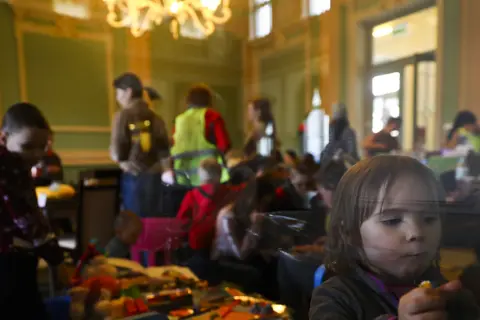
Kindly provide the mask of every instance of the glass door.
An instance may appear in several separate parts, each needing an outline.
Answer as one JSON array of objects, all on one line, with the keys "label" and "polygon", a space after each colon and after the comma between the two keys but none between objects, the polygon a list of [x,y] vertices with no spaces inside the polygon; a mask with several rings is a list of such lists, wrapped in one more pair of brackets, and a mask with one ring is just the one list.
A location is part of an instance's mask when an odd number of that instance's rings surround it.
[{"label": "glass door", "polygon": [[436,65],[433,52],[429,52],[375,66],[370,74],[369,95],[371,110],[371,122],[369,130],[375,133],[383,129],[389,117],[402,117],[402,123],[401,132],[392,132],[393,135],[398,137],[404,151],[411,151],[423,149],[432,150],[435,145],[435,119],[434,115],[435,109]]}]

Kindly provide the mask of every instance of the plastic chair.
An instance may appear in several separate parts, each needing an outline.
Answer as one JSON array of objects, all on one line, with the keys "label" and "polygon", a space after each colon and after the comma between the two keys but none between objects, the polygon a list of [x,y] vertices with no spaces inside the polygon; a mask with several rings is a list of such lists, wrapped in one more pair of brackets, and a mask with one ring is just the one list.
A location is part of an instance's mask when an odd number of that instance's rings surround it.
[{"label": "plastic chair", "polygon": [[320,265],[315,272],[314,277],[314,288],[315,288],[321,285],[322,281],[323,282],[326,271],[325,265]]},{"label": "plastic chair", "polygon": [[164,264],[171,264],[171,251],[180,248],[182,243],[182,238],[186,233],[182,228],[182,223],[174,218],[143,218],[143,231],[136,244],[131,249],[131,259],[139,263],[142,263],[142,253],[146,251],[147,266],[156,266],[156,253],[162,251],[164,252]]}]

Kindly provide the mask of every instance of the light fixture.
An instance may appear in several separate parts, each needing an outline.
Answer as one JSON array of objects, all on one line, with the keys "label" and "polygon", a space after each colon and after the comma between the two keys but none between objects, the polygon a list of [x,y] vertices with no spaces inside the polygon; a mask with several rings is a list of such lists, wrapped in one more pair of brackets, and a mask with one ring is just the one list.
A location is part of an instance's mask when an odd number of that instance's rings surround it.
[{"label": "light fixture", "polygon": [[154,25],[159,25],[165,22],[170,24],[170,30],[176,40],[179,34],[179,28],[186,23],[190,22],[198,29],[207,36],[211,35],[215,30],[216,25],[226,23],[231,17],[230,0],[103,0],[107,6],[108,12],[106,20],[112,26],[117,28],[124,27],[129,27],[133,36],[139,37],[147,31],[152,29]]},{"label": "light fixture", "polygon": [[88,2],[84,1],[74,0],[53,0],[52,5],[53,3],[53,9],[55,13],[62,15],[67,16],[78,19],[86,20],[90,18],[90,12]]},{"label": "light fixture", "polygon": [[393,33],[394,28],[390,25],[381,25],[379,26],[374,28],[372,34],[373,37],[375,38],[379,38],[387,36]]}]

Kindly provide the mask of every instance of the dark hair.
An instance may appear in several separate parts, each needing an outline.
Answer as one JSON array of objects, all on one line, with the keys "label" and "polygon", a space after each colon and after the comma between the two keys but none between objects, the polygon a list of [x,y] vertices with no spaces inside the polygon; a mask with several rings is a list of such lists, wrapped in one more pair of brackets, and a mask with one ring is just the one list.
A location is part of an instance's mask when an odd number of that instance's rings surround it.
[{"label": "dark hair", "polygon": [[319,167],[316,161],[314,156],[310,153],[306,153],[301,160],[301,161],[299,162],[308,167],[314,172],[317,170],[318,170]]},{"label": "dark hair", "polygon": [[298,156],[296,152],[294,150],[290,149],[289,149],[284,152],[294,160],[298,160]]},{"label": "dark hair", "polygon": [[447,140],[451,140],[458,129],[470,124],[475,124],[477,123],[477,119],[475,115],[472,112],[464,110],[457,113],[454,120],[453,125],[447,136]]},{"label": "dark hair", "polygon": [[2,131],[9,133],[15,132],[25,128],[32,128],[43,129],[51,131],[50,127],[46,119],[40,110],[34,105],[26,102],[22,102],[13,105],[8,109],[4,115],[2,122]]},{"label": "dark hair", "polygon": [[232,209],[239,221],[248,221],[250,213],[255,210],[262,212],[267,212],[275,197],[276,185],[276,179],[273,173],[269,172],[249,181],[241,192],[238,198],[236,199]]},{"label": "dark hair", "polygon": [[259,119],[262,123],[266,124],[270,123],[274,124],[274,119],[273,114],[271,108],[271,104],[269,100],[265,98],[258,98],[251,101],[253,108],[253,109],[259,113]]},{"label": "dark hair", "polygon": [[402,122],[402,118],[398,117],[390,117],[387,121],[387,125],[396,124],[394,125],[401,126]]},{"label": "dark hair", "polygon": [[348,118],[344,117],[340,117],[340,118],[333,120],[330,124],[330,129],[333,135],[333,140],[336,141],[340,140],[342,134],[346,128],[350,126]]},{"label": "dark hair", "polygon": [[210,89],[207,85],[202,84],[198,84],[191,87],[188,92],[186,98],[186,102],[188,106],[195,107],[211,107],[213,104],[213,97],[212,93]]},{"label": "dark hair", "polygon": [[120,212],[117,216],[114,222],[114,228],[117,230],[122,230],[126,228],[128,226],[134,224],[141,224],[141,220],[140,219],[136,214],[131,211],[127,210],[123,210],[125,211],[120,211]]},{"label": "dark hair", "polygon": [[310,176],[313,174],[312,170],[313,168],[307,164],[302,162],[301,162],[297,164],[291,169],[291,171],[301,175],[306,175]]},{"label": "dark hair", "polygon": [[162,98],[162,97],[158,92],[156,89],[146,86],[148,87],[144,87],[144,91],[145,90],[147,94],[149,99],[152,101],[161,100]]},{"label": "dark hair", "polygon": [[131,97],[134,98],[142,98],[143,96],[143,89],[144,91],[143,85],[141,81],[138,76],[133,73],[128,72],[121,75],[114,80],[113,84],[115,88],[120,89],[126,90],[127,89],[131,89],[132,92]]},{"label": "dark hair", "polygon": [[322,186],[326,189],[331,191],[335,190],[338,184],[343,176],[347,171],[347,169],[344,163],[340,161],[331,160],[324,165],[315,173],[314,178],[316,184]]},{"label": "dark hair", "polygon": [[416,177],[416,183],[423,183],[428,191],[432,193],[432,197],[438,200],[434,203],[439,209],[445,198],[444,193],[438,181],[431,170],[413,158],[405,156],[382,155],[360,161],[348,170],[338,184],[334,197],[327,241],[325,262],[328,268],[338,274],[348,273],[360,264],[366,264],[361,238],[360,229],[363,222],[369,218],[379,203],[382,205],[385,200],[379,199],[379,193],[384,191],[387,196],[394,182],[404,177]]}]

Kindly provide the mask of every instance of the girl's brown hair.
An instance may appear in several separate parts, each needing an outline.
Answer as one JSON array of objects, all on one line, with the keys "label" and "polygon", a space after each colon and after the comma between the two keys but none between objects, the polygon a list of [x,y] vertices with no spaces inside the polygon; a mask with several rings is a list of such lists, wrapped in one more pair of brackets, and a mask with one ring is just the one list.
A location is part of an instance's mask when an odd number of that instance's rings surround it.
[{"label": "girl's brown hair", "polygon": [[255,111],[258,112],[259,118],[260,121],[266,124],[272,122],[273,124],[274,120],[273,115],[271,108],[271,104],[269,100],[265,98],[258,98],[251,101],[252,106]]},{"label": "girl's brown hair", "polygon": [[360,230],[362,223],[370,217],[378,205],[383,206],[385,199],[389,194],[393,183],[400,178],[414,178],[416,183],[422,183],[431,194],[433,210],[441,211],[441,205],[444,201],[445,196],[441,186],[431,170],[413,158],[404,156],[382,155],[360,161],[348,170],[338,184],[334,197],[330,222],[328,232],[325,263],[328,269],[338,274],[344,274],[350,272],[358,265],[367,264],[362,246]]}]

